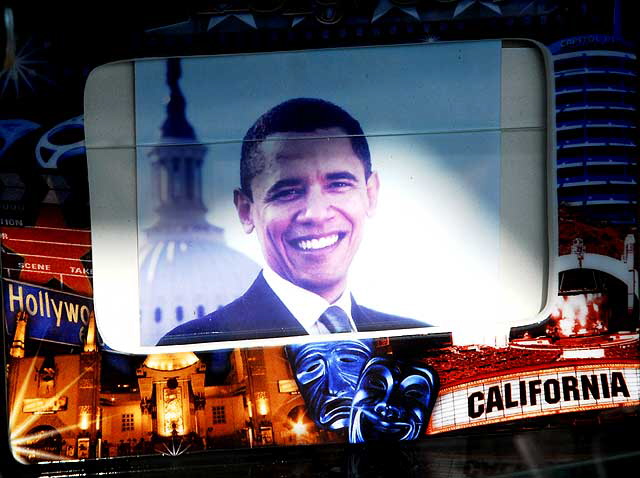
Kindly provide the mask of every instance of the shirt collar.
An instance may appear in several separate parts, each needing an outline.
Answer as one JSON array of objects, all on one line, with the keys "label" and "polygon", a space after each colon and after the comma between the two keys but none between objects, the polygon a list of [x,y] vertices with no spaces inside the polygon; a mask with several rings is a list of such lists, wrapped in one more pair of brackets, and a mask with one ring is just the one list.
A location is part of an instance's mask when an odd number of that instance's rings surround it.
[{"label": "shirt collar", "polygon": [[350,290],[346,288],[338,300],[331,304],[321,296],[300,287],[284,279],[269,267],[265,266],[263,270],[263,277],[269,286],[292,314],[309,334],[313,334],[318,333],[316,327],[316,322],[330,305],[334,305],[338,306],[345,311],[355,330],[351,313],[352,305],[352,300]]}]

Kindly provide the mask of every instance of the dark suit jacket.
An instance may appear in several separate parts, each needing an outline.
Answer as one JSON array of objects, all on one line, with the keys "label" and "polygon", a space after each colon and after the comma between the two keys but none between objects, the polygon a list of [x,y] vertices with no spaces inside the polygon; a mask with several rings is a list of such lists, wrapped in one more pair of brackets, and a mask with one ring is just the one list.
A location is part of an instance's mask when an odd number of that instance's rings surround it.
[{"label": "dark suit jacket", "polygon": [[[232,340],[266,338],[307,335],[306,331],[267,284],[261,272],[250,288],[240,297],[231,303],[199,319],[192,320],[173,329],[160,340],[158,345],[170,345]],[[352,317],[358,331],[375,331],[380,330],[425,327],[429,325],[415,320],[382,313],[358,305],[352,300]]]}]

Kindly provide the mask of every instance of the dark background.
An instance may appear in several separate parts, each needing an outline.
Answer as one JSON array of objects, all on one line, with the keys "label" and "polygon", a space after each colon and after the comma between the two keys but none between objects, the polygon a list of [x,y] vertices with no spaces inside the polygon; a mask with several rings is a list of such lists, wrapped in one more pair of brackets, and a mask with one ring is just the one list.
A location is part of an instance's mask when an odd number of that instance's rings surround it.
[{"label": "dark background", "polygon": [[[17,50],[27,54],[30,86],[23,82],[17,90],[0,76],[0,119],[23,118],[49,127],[83,112],[83,85],[91,69],[107,62],[138,57],[228,53],[487,38],[531,38],[547,44],[575,35],[594,34],[615,35],[637,45],[639,31],[633,1],[575,0],[560,1],[478,0],[462,13],[454,17],[455,0],[394,1],[394,7],[372,23],[378,0],[332,0],[188,1],[167,3],[146,1],[76,2],[42,2],[15,0],[1,4],[12,9]],[[67,476],[79,473],[125,476],[274,476],[410,476],[635,476],[640,462],[638,410],[614,409],[600,412],[534,419],[428,437],[418,443],[396,444],[341,445],[228,451],[167,457],[126,458],[24,467],[13,462],[6,437],[6,414],[0,414],[1,476]],[[67,221],[75,227],[89,228],[86,164],[82,159],[59,167],[74,193],[67,205]],[[22,163],[17,155],[3,159],[2,169],[15,170],[34,181],[27,184],[34,206],[46,191],[29,165]],[[7,64],[7,35],[4,22],[0,22],[0,55]],[[493,4],[518,14],[495,15],[485,4]],[[414,7],[428,20],[417,20],[399,7]],[[255,29],[233,15],[254,13]],[[153,29],[187,21],[181,32]],[[209,31],[207,27],[210,18],[232,15]],[[0,410],[5,410],[5,391],[0,396]],[[292,27],[292,17],[299,17],[301,21]]]}]

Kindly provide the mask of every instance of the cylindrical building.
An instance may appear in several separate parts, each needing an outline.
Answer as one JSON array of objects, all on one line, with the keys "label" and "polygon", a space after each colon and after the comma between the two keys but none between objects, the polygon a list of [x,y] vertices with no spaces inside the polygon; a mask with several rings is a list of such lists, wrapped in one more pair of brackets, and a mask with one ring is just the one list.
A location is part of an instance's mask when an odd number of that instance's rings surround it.
[{"label": "cylindrical building", "polygon": [[638,67],[633,45],[611,36],[603,35],[585,35],[561,40],[549,46],[553,55],[556,95],[557,163],[558,195],[559,204],[589,223],[613,225],[617,224],[636,225],[638,214],[637,123],[638,83]]}]

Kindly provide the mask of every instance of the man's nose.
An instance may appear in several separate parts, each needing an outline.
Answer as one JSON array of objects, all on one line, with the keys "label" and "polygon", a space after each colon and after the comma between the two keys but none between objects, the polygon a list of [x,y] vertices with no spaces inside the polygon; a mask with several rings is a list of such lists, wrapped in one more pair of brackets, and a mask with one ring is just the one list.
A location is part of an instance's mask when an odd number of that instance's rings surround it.
[{"label": "man's nose", "polygon": [[334,211],[331,199],[320,187],[315,187],[309,189],[305,198],[304,204],[302,209],[296,218],[302,222],[322,222],[333,217]]}]

